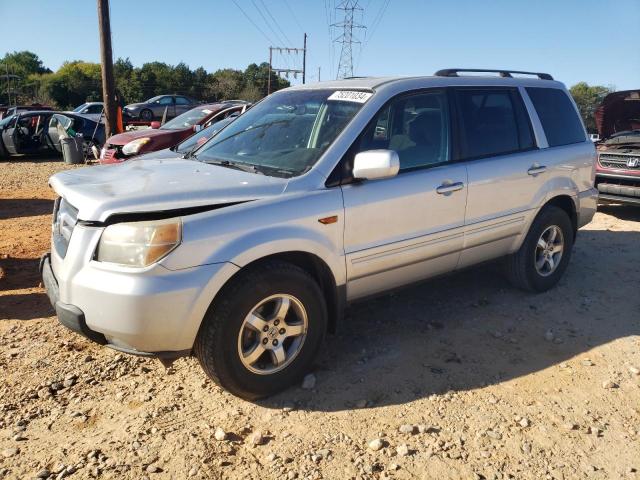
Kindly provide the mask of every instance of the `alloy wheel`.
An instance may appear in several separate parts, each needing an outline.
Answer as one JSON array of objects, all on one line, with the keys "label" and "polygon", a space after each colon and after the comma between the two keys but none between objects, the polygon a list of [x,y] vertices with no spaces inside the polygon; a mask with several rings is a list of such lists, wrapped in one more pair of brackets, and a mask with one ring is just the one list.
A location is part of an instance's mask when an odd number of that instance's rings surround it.
[{"label": "alloy wheel", "polygon": [[250,312],[244,319],[238,335],[238,353],[243,366],[253,373],[264,375],[273,374],[287,367],[295,358],[301,350],[306,337],[308,326],[308,316],[302,303],[296,298],[287,294],[277,294],[265,298],[252,308]]},{"label": "alloy wheel", "polygon": [[535,267],[538,274],[545,277],[554,273],[560,263],[563,254],[564,244],[564,236],[560,227],[553,225],[546,228],[538,240],[535,251]]}]

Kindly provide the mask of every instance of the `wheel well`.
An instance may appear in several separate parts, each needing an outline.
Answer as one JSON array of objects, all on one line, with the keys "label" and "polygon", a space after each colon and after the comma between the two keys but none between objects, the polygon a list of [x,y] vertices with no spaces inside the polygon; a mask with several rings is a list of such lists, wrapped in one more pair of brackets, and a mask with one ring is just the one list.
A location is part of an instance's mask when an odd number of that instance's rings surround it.
[{"label": "wheel well", "polygon": [[570,196],[566,195],[561,195],[553,198],[546,203],[545,206],[552,205],[560,208],[565,211],[571,220],[573,227],[574,238],[577,231],[578,221],[576,208],[574,200]]},{"label": "wheel well", "polygon": [[339,322],[343,315],[345,306],[344,295],[337,286],[332,272],[328,265],[319,257],[311,253],[299,251],[289,251],[275,254],[260,258],[244,266],[240,271],[250,267],[254,267],[264,262],[275,260],[291,263],[306,271],[316,280],[323,292],[327,307],[328,317],[328,331],[332,333],[336,332]]}]

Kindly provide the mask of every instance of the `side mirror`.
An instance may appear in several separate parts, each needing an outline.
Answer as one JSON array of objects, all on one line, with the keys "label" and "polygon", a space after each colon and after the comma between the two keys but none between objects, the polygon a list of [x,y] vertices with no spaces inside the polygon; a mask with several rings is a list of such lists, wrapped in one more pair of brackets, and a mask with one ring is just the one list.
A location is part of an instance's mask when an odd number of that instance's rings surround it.
[{"label": "side mirror", "polygon": [[152,121],[150,125],[150,126],[152,129],[156,129],[160,128],[161,124],[159,121]]},{"label": "side mirror", "polygon": [[390,150],[372,150],[359,153],[354,157],[353,176],[357,179],[363,179],[370,180],[387,178],[396,176],[399,170],[400,164],[397,152]]},{"label": "side mirror", "polygon": [[193,125],[193,130],[195,134],[203,129],[203,126],[198,124],[194,124],[196,125]]}]

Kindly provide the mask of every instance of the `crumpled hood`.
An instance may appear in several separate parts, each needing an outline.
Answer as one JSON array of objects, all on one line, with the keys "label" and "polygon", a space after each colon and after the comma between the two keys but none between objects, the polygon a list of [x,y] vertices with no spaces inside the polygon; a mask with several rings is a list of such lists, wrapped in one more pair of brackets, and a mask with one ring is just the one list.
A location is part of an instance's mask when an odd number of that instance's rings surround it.
[{"label": "crumpled hood", "polygon": [[51,177],[49,182],[53,189],[79,211],[78,219],[88,221],[104,221],[110,216],[117,213],[128,213],[151,212],[222,204],[253,200],[281,194],[287,185],[287,179],[266,176],[175,157],[171,159],[135,160],[115,165],[95,166],[61,172]]},{"label": "crumpled hood", "polygon": [[177,134],[181,134],[185,130],[193,131],[190,127],[183,129],[172,130],[152,129],[145,129],[132,131],[114,135],[108,139],[107,143],[111,145],[125,145],[133,140],[140,138],[150,138],[166,136],[169,137]]},{"label": "crumpled hood", "polygon": [[640,128],[640,90],[626,90],[611,93],[605,97],[600,105],[596,110],[594,114],[597,129],[601,139],[607,139],[617,132],[627,131]]}]

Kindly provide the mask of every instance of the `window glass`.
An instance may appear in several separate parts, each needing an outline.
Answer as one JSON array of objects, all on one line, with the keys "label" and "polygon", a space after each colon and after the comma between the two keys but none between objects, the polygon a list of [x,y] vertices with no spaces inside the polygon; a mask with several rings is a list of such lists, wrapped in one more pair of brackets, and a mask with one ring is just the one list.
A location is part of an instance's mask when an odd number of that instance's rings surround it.
[{"label": "window glass", "polygon": [[551,147],[583,142],[586,140],[585,132],[575,109],[567,94],[563,90],[550,88],[528,87],[526,90],[536,110],[546,136],[548,142]]},{"label": "window glass", "polygon": [[404,170],[438,164],[449,160],[449,113],[446,93],[438,91],[407,96],[396,99],[381,110],[369,125],[360,139],[356,153],[376,149],[387,149],[397,151],[400,161],[400,169]]},{"label": "window glass", "polygon": [[160,98],[158,103],[162,105],[168,105],[172,104],[173,100],[172,97],[168,96],[166,96],[161,98]]},{"label": "window glass", "polygon": [[[308,90],[278,91],[240,116],[203,146],[194,152],[194,157],[201,161],[228,165],[249,166],[264,174],[287,177],[299,175],[310,169],[360,109],[370,94],[363,92],[344,92],[326,89],[318,90]],[[364,101],[360,98],[353,99],[358,95],[365,96]]]},{"label": "window glass", "polygon": [[176,98],[176,104],[179,105],[190,105],[191,103],[188,99],[184,97],[179,96],[177,97]]},{"label": "window glass", "polygon": [[461,89],[456,92],[458,101],[462,138],[462,158],[472,158],[496,155],[532,148],[533,143],[527,118],[521,118],[521,125],[518,121],[518,108],[523,108],[520,103],[514,105],[514,96],[512,90],[480,89]]},{"label": "window glass", "polygon": [[89,110],[88,113],[94,114],[98,114],[102,113],[103,108],[102,105],[97,104],[95,105],[91,105],[88,110]]}]

